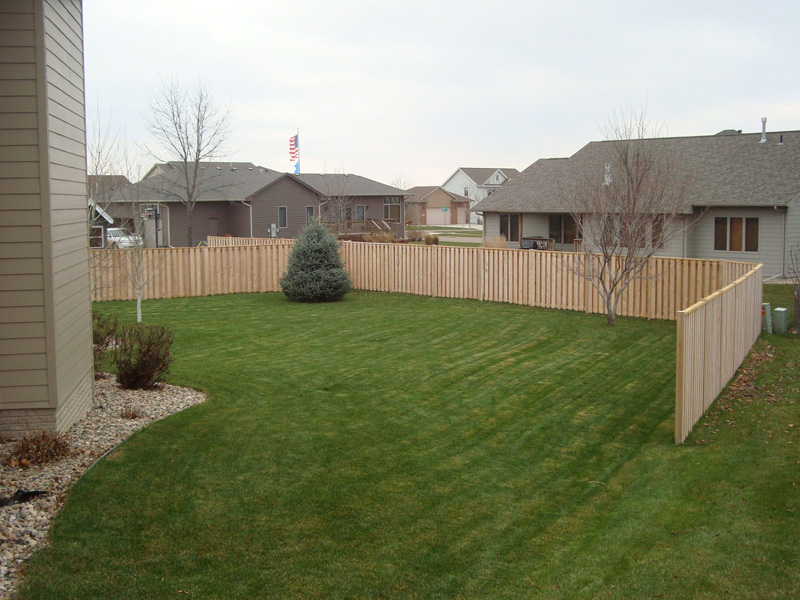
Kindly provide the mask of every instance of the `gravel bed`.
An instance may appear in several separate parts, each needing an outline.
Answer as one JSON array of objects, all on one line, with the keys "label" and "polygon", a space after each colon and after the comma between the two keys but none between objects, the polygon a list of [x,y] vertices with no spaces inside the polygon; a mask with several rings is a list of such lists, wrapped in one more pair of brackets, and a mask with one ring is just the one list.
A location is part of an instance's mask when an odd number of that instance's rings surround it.
[{"label": "gravel bed", "polygon": [[[121,389],[111,375],[102,374],[102,378],[96,381],[94,404],[83,419],[73,425],[67,433],[73,456],[40,467],[34,466],[25,469],[2,464],[2,460],[11,452],[14,441],[0,441],[0,498],[10,497],[18,490],[39,490],[47,493],[22,504],[0,507],[0,600],[11,598],[18,582],[19,571],[25,560],[41,545],[47,543],[47,532],[52,519],[61,507],[70,487],[97,460],[136,431],[155,421],[204,401],[206,397],[202,392],[170,385],[147,391]],[[131,409],[139,415],[135,418],[122,418],[120,413]]]}]

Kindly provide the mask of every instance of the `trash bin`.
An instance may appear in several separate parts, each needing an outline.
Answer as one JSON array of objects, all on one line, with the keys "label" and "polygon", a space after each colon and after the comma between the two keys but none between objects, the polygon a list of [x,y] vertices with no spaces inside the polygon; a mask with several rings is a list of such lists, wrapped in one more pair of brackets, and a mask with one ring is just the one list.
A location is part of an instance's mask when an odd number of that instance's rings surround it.
[{"label": "trash bin", "polygon": [[777,333],[784,334],[788,332],[788,312],[787,308],[781,307],[775,309],[774,313],[774,332]]}]

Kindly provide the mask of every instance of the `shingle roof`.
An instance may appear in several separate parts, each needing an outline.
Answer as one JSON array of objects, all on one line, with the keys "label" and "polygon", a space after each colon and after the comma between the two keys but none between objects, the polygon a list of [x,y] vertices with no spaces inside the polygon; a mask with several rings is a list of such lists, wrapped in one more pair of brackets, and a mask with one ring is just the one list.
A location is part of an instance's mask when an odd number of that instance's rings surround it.
[{"label": "shingle roof", "polygon": [[306,174],[290,175],[295,177],[324,196],[338,195],[355,196],[409,196],[408,192],[358,175],[350,174]]},{"label": "shingle roof", "polygon": [[[696,206],[786,205],[800,193],[800,131],[770,132],[766,143],[759,143],[762,134],[734,134],[637,140],[636,144],[660,144],[669,158],[671,168],[685,183],[690,204]],[[475,206],[475,211],[546,212],[564,212],[569,205],[567,198],[575,183],[596,177],[599,185],[602,181],[605,164],[613,161],[613,141],[589,143],[569,158],[538,160],[494,193]],[[783,144],[778,144],[782,135]]]},{"label": "shingle roof", "polygon": [[[200,165],[201,169],[200,182],[203,190],[198,198],[198,202],[213,201],[241,201],[284,174],[251,163],[205,162]],[[166,163],[160,163],[151,168],[146,177],[139,182],[118,190],[112,201],[147,201],[174,202],[184,194],[182,186],[183,171]]]},{"label": "shingle roof", "polygon": [[459,169],[463,172],[478,185],[483,185],[498,171],[502,172],[508,179],[520,173],[517,169],[509,168],[475,168],[463,167]]},{"label": "shingle roof", "polygon": [[465,202],[469,203],[470,199],[464,196],[453,193],[438,186],[415,186],[406,191],[412,195],[406,199],[406,203],[425,202],[428,195],[439,189],[458,202]]}]

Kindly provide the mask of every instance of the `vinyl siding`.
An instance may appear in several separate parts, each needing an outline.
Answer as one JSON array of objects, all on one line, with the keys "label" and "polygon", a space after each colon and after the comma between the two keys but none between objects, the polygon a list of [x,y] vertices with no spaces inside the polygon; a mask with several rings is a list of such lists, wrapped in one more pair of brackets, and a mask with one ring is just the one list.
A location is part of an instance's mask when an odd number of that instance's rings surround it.
[{"label": "vinyl siding", "polygon": [[[783,262],[784,218],[786,213],[784,209],[738,207],[740,208],[711,208],[706,210],[687,234],[687,257],[729,260],[764,263],[764,277],[777,275],[783,272]],[[759,237],[758,252],[714,251],[714,221],[715,217],[755,217],[759,219]]]},{"label": "vinyl siding", "polygon": [[[784,266],[785,275],[789,275],[793,267],[791,255],[793,248],[797,254],[797,260],[800,260],[800,196],[797,196],[789,203],[786,215],[785,233]],[[800,268],[799,264],[796,268]],[[800,273],[795,274],[800,276]]]},{"label": "vinyl siding", "polygon": [[83,74],[82,14],[80,1],[6,0],[0,3],[0,84],[4,94],[0,103],[0,435],[13,436],[50,426],[63,430],[84,414],[92,399],[91,310],[89,290],[86,214],[85,131]]},{"label": "vinyl siding", "polygon": [[0,2],[0,84],[4,98],[0,108],[0,238],[0,367],[0,410],[49,406],[47,345],[46,341],[44,267],[43,262],[43,215],[40,189],[38,104],[36,74],[37,61],[34,2]]},{"label": "vinyl siding", "polygon": [[287,227],[279,229],[278,238],[295,238],[306,224],[306,206],[314,206],[317,215],[318,200],[316,193],[290,178],[283,178],[259,193],[255,194],[252,198],[253,212],[253,232],[255,237],[268,237],[272,222],[278,226],[279,207],[285,206],[287,210]]},{"label": "vinyl siding", "polygon": [[44,2],[45,54],[47,89],[50,195],[50,239],[51,245],[54,342],[57,394],[57,425],[62,430],[84,413],[91,401],[91,385],[86,384],[93,379],[91,348],[91,306],[88,267],[89,256],[86,217],[86,168],[82,13],[80,2],[75,0],[63,2],[49,0]]}]

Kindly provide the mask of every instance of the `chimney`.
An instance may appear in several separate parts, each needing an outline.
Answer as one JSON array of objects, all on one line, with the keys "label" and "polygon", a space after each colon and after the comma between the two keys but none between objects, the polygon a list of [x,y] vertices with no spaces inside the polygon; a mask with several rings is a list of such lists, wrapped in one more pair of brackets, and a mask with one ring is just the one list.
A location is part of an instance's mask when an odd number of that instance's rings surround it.
[{"label": "chimney", "polygon": [[759,143],[763,143],[767,142],[766,131],[766,124],[767,120],[766,116],[761,118],[762,126],[762,135],[761,139]]}]

